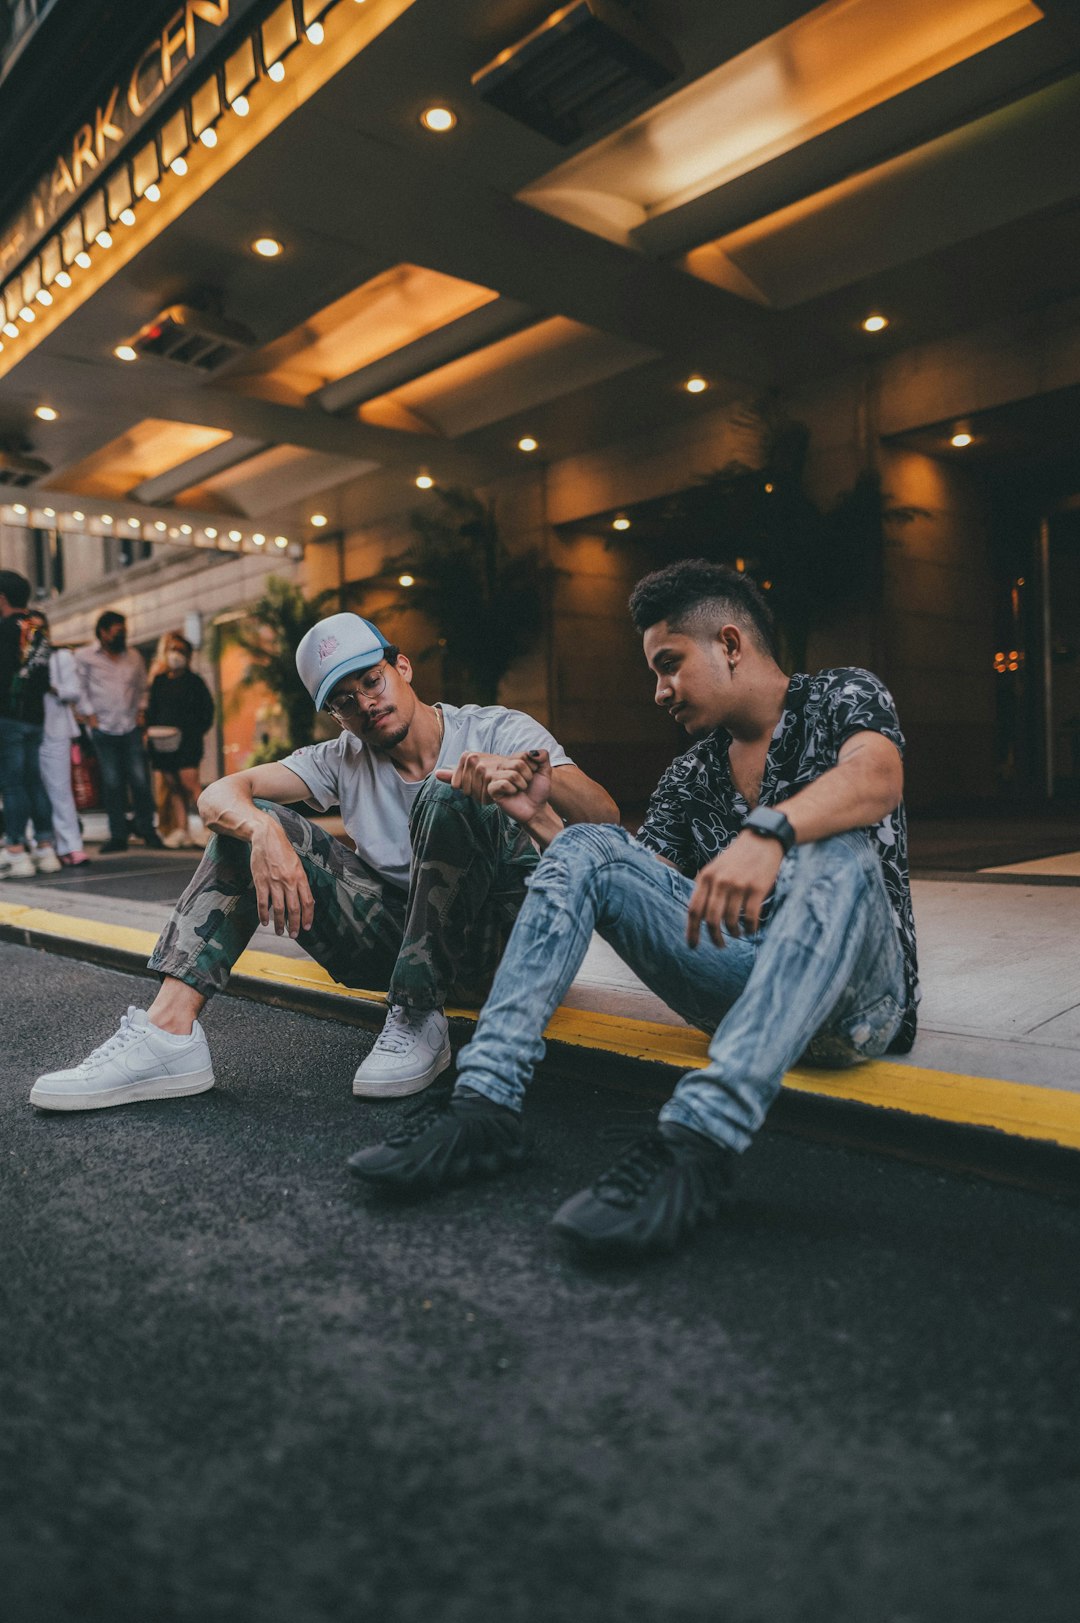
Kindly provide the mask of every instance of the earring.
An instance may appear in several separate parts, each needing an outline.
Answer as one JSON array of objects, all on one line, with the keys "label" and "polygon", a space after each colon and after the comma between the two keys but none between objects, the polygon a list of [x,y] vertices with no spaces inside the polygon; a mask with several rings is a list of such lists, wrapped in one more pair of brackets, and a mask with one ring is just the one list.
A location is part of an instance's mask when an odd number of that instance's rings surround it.
[{"label": "earring", "polygon": [[729,667],[729,672],[732,677],[734,676],[736,668],[736,664],[734,660],[729,659],[728,663]]}]

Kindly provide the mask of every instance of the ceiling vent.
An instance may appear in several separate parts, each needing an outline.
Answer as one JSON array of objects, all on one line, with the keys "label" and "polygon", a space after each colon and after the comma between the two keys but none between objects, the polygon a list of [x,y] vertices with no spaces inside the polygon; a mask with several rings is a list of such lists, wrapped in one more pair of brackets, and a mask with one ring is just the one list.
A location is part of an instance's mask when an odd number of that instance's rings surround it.
[{"label": "ceiling vent", "polygon": [[253,348],[256,340],[249,330],[241,325],[186,305],[175,305],[163,311],[128,341],[140,357],[156,357],[204,373],[216,371],[240,354]]},{"label": "ceiling vent", "polygon": [[12,488],[26,488],[51,471],[51,465],[42,459],[20,452],[7,449],[0,449],[0,486]]},{"label": "ceiling vent", "polygon": [[658,90],[678,77],[683,68],[673,48],[626,13],[614,0],[572,0],[522,40],[504,50],[471,80],[482,99],[559,144],[568,144],[632,114]]}]

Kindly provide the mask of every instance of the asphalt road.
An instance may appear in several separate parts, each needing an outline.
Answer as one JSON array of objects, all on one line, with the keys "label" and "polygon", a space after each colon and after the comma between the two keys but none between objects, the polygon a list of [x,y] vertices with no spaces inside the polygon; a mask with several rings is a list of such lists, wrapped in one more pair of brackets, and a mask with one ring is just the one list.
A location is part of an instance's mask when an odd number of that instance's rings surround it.
[{"label": "asphalt road", "polygon": [[127,1003],[148,1001],[148,982],[3,944],[2,1195],[0,1199],[0,1586],[5,1623],[495,1623],[1073,1623],[1080,1580],[1078,1433],[1080,1210],[1019,1191],[766,1133],[744,1162],[740,1199],[723,1225],[674,1258],[607,1271],[575,1264],[546,1229],[547,1216],[613,1154],[602,1133],[638,1117],[610,1092],[543,1078],[534,1091],[535,1156],[525,1172],[416,1206],[378,1204],[349,1183],[342,1159],[402,1109],[354,1102],[347,1085],[367,1038],[325,1022],[228,999],[208,1020],[220,1087],[202,1098],[66,1117],[33,1113],[25,1096],[36,1071],[75,1060],[110,1033]]}]

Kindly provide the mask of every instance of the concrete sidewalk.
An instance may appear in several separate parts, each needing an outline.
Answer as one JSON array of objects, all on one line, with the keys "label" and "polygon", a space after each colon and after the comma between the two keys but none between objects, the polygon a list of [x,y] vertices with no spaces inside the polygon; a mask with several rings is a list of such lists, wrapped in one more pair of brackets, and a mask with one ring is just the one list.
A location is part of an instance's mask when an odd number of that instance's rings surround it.
[{"label": "concrete sidewalk", "polygon": [[[1043,1139],[1080,1149],[1080,981],[1076,943],[1080,924],[1079,856],[1067,853],[988,872],[915,879],[913,886],[923,988],[919,1036],[912,1053],[845,1071],[796,1070],[787,1085],[805,1092]],[[169,905],[195,869],[192,853],[151,853],[134,848],[124,856],[104,859],[56,878],[0,886],[0,931],[12,938],[92,957],[112,948],[132,968],[168,919]],[[706,1040],[657,999],[597,937],[549,1033],[550,1038],[573,1047],[601,1049],[614,1058],[651,1061],[684,1070],[703,1063]],[[376,1024],[381,1020],[378,994],[352,994],[334,986],[294,943],[260,928],[240,966],[250,991],[290,992],[324,1001],[328,1013],[352,1004],[347,1017]]]}]

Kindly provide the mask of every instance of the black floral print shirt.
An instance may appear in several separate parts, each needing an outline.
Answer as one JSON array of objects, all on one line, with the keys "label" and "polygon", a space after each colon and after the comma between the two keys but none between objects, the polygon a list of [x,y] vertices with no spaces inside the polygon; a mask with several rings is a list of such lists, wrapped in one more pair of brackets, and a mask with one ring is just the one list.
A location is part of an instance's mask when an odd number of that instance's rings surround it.
[{"label": "black floral print shirt", "polygon": [[[796,674],[791,677],[782,714],[770,744],[761,785],[759,805],[779,805],[835,765],[844,742],[859,731],[875,731],[892,740],[903,754],[905,745],[893,699],[884,684],[868,670],[836,667],[814,675]],[[727,758],[732,736],[721,727],[673,761],[654,790],[638,837],[640,842],[692,878],[737,836],[750,809],[732,779]],[[903,802],[868,831],[879,857],[904,959],[906,995],[905,1017],[889,1051],[907,1052],[914,1041],[919,996],[915,931],[908,872],[906,815]],[[767,923],[773,900],[770,896],[762,911],[762,924]]]}]

